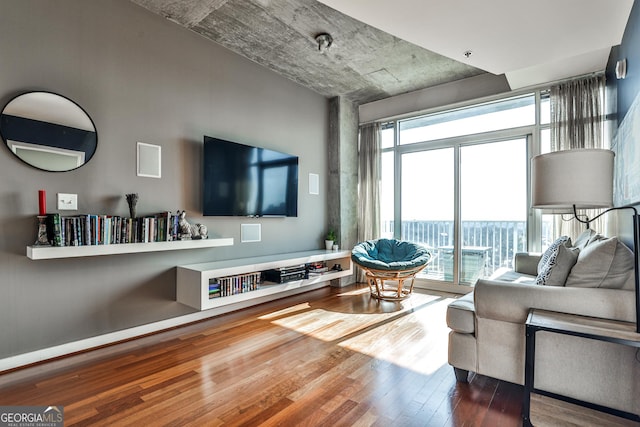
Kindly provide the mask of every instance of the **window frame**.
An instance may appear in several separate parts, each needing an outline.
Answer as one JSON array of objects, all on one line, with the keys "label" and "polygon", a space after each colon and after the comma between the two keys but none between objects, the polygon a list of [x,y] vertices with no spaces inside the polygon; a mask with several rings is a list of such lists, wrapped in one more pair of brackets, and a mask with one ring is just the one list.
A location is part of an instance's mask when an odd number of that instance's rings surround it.
[{"label": "window frame", "polygon": [[[402,230],[402,214],[401,210],[402,200],[401,188],[402,164],[402,155],[407,153],[454,147],[454,225],[455,257],[458,262],[454,262],[453,272],[454,276],[453,282],[446,282],[421,278],[416,279],[416,286],[445,291],[459,290],[463,292],[471,291],[474,287],[458,284],[458,272],[461,258],[460,187],[460,148],[465,146],[490,143],[503,140],[526,137],[527,141],[526,189],[527,211],[526,229],[527,251],[540,253],[542,230],[541,212],[531,208],[530,162],[533,157],[541,153],[541,132],[550,128],[550,123],[541,123],[542,115],[542,102],[549,98],[549,88],[543,88],[472,101],[464,104],[440,108],[429,112],[423,112],[381,121],[381,128],[393,128],[393,146],[380,149],[382,153],[393,153],[393,187],[394,237],[400,238]],[[447,111],[459,110],[502,100],[533,95],[535,100],[535,124],[454,137],[404,144],[400,144],[400,122],[431,114],[440,114]]]}]

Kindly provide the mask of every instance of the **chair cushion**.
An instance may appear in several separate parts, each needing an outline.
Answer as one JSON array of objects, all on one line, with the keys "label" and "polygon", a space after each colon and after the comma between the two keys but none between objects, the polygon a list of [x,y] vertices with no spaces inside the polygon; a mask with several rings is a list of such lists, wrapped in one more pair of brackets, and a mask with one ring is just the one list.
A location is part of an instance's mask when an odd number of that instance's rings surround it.
[{"label": "chair cushion", "polygon": [[457,332],[473,334],[475,331],[475,318],[473,292],[471,292],[450,303],[448,306],[446,314],[446,321],[449,328]]},{"label": "chair cushion", "polygon": [[379,270],[405,270],[415,268],[427,264],[431,257],[430,251],[423,246],[410,242],[391,239],[380,239],[362,242],[356,245],[352,251],[352,260],[361,266]]}]

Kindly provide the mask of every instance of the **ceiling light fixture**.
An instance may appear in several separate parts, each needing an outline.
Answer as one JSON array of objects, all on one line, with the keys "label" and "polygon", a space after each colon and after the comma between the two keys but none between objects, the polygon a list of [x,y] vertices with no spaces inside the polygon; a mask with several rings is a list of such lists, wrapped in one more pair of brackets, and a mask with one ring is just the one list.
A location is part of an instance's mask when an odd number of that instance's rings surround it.
[{"label": "ceiling light fixture", "polygon": [[327,33],[321,33],[316,36],[315,39],[318,44],[318,51],[322,53],[323,53],[330,48],[333,42],[333,39],[331,35]]}]

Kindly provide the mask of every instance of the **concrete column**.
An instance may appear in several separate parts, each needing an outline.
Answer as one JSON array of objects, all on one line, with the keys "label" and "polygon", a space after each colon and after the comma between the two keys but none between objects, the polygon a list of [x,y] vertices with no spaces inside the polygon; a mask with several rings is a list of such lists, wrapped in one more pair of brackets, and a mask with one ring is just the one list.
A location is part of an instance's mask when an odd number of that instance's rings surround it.
[{"label": "concrete column", "polygon": [[[329,119],[328,190],[328,222],[327,227],[335,230],[338,236],[338,243],[341,249],[351,249],[357,242],[357,228],[358,149],[358,108],[355,104],[340,97],[336,97],[329,100]],[[331,283],[335,286],[343,286],[355,282],[355,276],[339,279]]]}]

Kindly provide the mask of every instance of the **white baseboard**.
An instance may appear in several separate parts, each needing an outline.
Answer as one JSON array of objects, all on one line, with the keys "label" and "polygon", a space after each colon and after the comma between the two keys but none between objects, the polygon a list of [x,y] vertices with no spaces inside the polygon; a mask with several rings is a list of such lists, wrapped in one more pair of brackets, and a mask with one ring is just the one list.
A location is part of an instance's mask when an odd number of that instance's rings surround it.
[{"label": "white baseboard", "polygon": [[194,322],[211,316],[211,314],[206,312],[199,312],[191,314],[140,326],[76,341],[55,346],[2,359],[0,359],[0,373],[9,370],[60,357],[65,356],[103,346],[138,337]]}]

